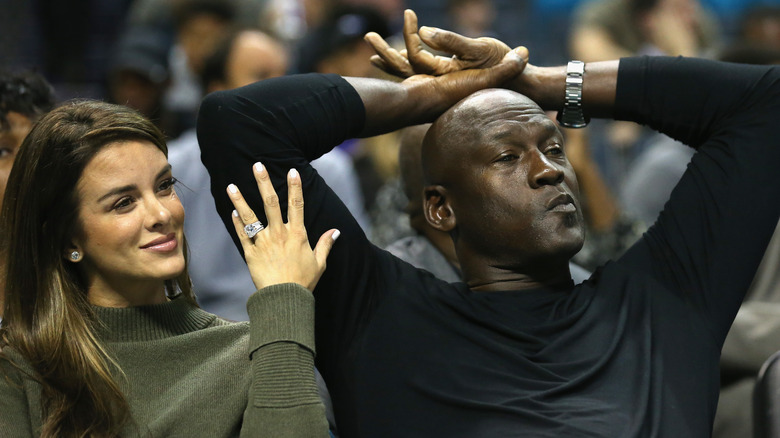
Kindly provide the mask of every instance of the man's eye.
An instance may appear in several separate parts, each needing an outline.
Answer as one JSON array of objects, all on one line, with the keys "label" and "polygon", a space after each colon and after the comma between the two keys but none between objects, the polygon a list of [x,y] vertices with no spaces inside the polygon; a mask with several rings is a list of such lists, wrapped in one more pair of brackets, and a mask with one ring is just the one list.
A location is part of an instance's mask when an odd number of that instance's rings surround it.
[{"label": "man's eye", "polygon": [[516,160],[519,157],[516,155],[512,154],[508,154],[500,157],[497,161],[507,162]]},{"label": "man's eye", "polygon": [[548,148],[546,152],[546,154],[554,156],[563,155],[564,153],[563,149],[559,146],[553,146],[549,148]]}]

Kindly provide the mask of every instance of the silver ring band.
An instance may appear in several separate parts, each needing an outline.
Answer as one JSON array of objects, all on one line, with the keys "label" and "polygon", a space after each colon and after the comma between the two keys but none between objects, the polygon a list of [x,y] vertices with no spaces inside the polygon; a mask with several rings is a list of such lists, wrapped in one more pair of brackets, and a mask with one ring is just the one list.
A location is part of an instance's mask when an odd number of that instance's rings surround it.
[{"label": "silver ring band", "polygon": [[265,228],[263,224],[259,221],[256,221],[252,223],[244,226],[244,230],[246,234],[250,239],[254,237],[254,236]]}]

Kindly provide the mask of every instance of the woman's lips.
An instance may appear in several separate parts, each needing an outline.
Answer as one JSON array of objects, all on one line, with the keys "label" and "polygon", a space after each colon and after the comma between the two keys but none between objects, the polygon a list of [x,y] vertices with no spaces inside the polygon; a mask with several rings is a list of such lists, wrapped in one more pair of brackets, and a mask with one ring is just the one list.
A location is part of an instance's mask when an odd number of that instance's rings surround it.
[{"label": "woman's lips", "polygon": [[169,252],[175,250],[178,246],[178,242],[176,238],[175,233],[171,233],[165,236],[154,240],[142,246],[141,245],[141,249],[149,250],[157,252]]}]

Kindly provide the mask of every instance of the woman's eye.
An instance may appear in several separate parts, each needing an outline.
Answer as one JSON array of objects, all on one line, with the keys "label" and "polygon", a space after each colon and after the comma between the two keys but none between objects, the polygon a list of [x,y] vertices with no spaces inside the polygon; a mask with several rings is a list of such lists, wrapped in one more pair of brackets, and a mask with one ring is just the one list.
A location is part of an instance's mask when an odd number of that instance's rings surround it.
[{"label": "woman's eye", "polygon": [[133,202],[133,198],[128,196],[120,199],[113,205],[113,209],[116,210],[122,210],[127,208],[131,206]]},{"label": "woman's eye", "polygon": [[159,186],[158,190],[161,191],[166,191],[171,189],[177,181],[174,177],[163,180]]},{"label": "woman's eye", "polygon": [[9,148],[0,148],[0,159],[3,158],[5,158],[13,155],[13,149]]},{"label": "woman's eye", "polygon": [[502,162],[507,162],[515,160],[519,157],[518,156],[513,154],[508,154],[500,157],[497,161]]}]

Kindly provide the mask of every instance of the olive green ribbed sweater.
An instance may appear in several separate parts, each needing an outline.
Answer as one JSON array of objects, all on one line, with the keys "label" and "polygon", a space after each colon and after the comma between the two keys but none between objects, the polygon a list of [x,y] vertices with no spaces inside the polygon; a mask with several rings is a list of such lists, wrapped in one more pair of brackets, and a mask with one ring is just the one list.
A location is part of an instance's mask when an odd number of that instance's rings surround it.
[{"label": "olive green ribbed sweater", "polygon": [[[125,435],[160,437],[328,437],[328,427],[323,406],[318,395],[314,374],[314,299],[309,291],[299,285],[283,284],[266,288],[252,295],[247,304],[251,322],[231,323],[201,310],[180,299],[157,305],[128,308],[95,308],[96,314],[106,327],[100,330],[101,339],[120,365],[126,377],[118,379],[131,408],[133,424]],[[40,385],[0,357],[0,437],[37,437],[41,421]],[[24,369],[30,369],[11,348],[4,352]]]}]

